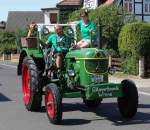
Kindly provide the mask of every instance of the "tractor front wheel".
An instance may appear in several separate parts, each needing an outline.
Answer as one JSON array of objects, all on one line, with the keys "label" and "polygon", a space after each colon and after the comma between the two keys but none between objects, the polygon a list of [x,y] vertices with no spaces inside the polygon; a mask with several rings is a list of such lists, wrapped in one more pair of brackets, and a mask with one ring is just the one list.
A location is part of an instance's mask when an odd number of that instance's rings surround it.
[{"label": "tractor front wheel", "polygon": [[131,118],[136,114],[138,106],[138,92],[135,84],[130,80],[124,80],[120,83],[122,84],[123,97],[119,97],[118,100],[118,105],[120,112],[122,116],[123,117],[129,119]]},{"label": "tractor front wheel", "polygon": [[51,84],[53,83],[49,84],[48,84],[46,88],[45,97],[45,105],[48,118],[51,123],[56,124],[60,124],[62,119],[62,97],[59,89],[57,85],[55,84]]}]

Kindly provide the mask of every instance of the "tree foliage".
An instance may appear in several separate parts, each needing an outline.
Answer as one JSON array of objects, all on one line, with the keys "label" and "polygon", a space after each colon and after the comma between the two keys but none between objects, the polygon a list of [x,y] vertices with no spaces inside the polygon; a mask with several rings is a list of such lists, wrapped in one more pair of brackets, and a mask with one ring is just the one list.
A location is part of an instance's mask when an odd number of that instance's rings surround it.
[{"label": "tree foliage", "polygon": [[10,32],[2,31],[0,33],[0,54],[5,53],[10,53],[15,51],[16,49],[15,41],[16,37],[15,39],[15,34]]},{"label": "tree foliage", "polygon": [[18,32],[13,32],[1,31],[0,34],[0,54],[5,53],[17,53],[17,49],[18,45],[15,43],[19,43],[15,41],[20,40],[21,37],[23,36],[27,36],[27,29],[23,29],[21,30],[16,31]]}]

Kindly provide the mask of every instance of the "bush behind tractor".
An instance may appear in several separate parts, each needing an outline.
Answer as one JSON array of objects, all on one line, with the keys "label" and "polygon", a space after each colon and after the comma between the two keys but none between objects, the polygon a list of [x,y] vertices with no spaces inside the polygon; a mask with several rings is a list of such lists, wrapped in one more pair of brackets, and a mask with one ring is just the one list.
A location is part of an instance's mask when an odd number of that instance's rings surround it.
[{"label": "bush behind tractor", "polygon": [[[120,112],[123,117],[129,119],[133,117],[136,114],[138,105],[138,92],[135,84],[130,80],[124,80],[120,83],[109,83],[108,78],[108,74],[112,70],[108,65],[108,55],[104,50],[96,48],[70,49],[64,58],[63,65],[63,69],[60,71],[55,71],[55,66],[54,62],[55,58],[50,52],[49,61],[49,69],[45,71],[45,65],[43,49],[44,47],[42,40],[44,34],[49,31],[49,30],[52,25],[37,24],[37,34],[33,37],[25,37],[18,40],[18,45],[20,48],[20,57],[18,67],[18,75],[22,75],[22,89],[24,101],[25,106],[27,110],[32,111],[40,111],[42,103],[42,95],[44,95],[45,105],[47,116],[51,123],[56,124],[60,124],[62,120],[62,116],[63,112],[62,109],[63,105],[62,100],[64,98],[77,98],[81,97],[85,105],[90,108],[97,108],[100,104],[104,98],[117,98],[118,106]],[[67,28],[69,28],[66,32],[70,32],[71,27],[74,31],[74,26],[70,24],[61,24]],[[49,76],[49,72],[53,72],[53,77]],[[71,36],[73,33],[73,37],[76,37],[75,32],[68,35]],[[46,74],[43,73],[46,71]]]}]

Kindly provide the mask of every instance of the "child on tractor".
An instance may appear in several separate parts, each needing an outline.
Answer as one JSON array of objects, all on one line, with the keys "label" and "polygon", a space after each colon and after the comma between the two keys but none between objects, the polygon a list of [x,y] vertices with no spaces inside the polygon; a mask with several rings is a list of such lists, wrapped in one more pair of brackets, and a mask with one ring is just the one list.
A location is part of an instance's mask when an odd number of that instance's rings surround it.
[{"label": "child on tractor", "polygon": [[82,38],[77,44],[77,48],[83,48],[90,47],[92,43],[91,44],[92,40],[95,40],[96,33],[96,29],[94,25],[93,21],[89,20],[87,11],[82,9],[80,12],[81,21],[80,19],[79,24]]},{"label": "child on tractor", "polygon": [[27,36],[28,37],[35,37],[37,35],[35,34],[37,31],[37,26],[35,22],[32,22],[29,26],[29,30]]}]

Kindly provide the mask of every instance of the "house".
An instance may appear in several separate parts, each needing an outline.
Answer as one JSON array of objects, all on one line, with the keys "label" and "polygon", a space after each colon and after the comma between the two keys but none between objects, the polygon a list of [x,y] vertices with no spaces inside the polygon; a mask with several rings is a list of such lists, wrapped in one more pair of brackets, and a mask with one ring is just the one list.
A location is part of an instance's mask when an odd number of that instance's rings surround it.
[{"label": "house", "polygon": [[83,8],[83,3],[82,1],[84,0],[61,0],[61,1],[57,3],[55,8],[42,8],[41,10],[43,11],[44,15],[44,23],[47,24],[63,23],[66,23],[68,18],[68,15],[72,12],[81,8],[82,6]]},{"label": "house", "polygon": [[133,14],[138,18],[143,21],[145,21],[150,22],[150,0],[121,0],[122,4],[122,6],[123,6],[127,9],[130,14]]},{"label": "house", "polygon": [[42,10],[44,14],[44,20],[46,24],[49,23],[66,23],[68,18],[68,15],[72,12],[79,9],[84,8],[94,9],[99,6],[102,5],[107,5],[116,4],[122,6],[126,8],[129,14],[133,14],[138,18],[143,21],[147,21],[150,22],[150,0],[59,0],[61,1],[56,4],[56,8],[42,8]]},{"label": "house", "polygon": [[60,16],[60,23],[66,23],[68,18],[68,15],[74,11],[79,9],[83,7],[83,0],[62,0],[64,1],[60,1],[60,2],[56,4],[56,6],[60,11],[59,18]]},{"label": "house", "polygon": [[139,20],[150,22],[150,0],[84,0],[83,5],[84,8],[95,8],[101,5],[106,5],[115,4],[120,5],[127,9],[128,13],[131,14],[135,15]]},{"label": "house", "polygon": [[13,32],[17,31],[19,29],[23,29],[29,27],[27,26],[33,22],[38,23],[44,23],[44,16],[42,12],[43,11],[10,11],[8,14],[8,16],[6,26],[6,31]]},{"label": "house", "polygon": [[43,11],[44,17],[44,23],[47,24],[54,24],[59,23],[59,14],[60,12],[58,8],[42,8],[41,10]]}]

